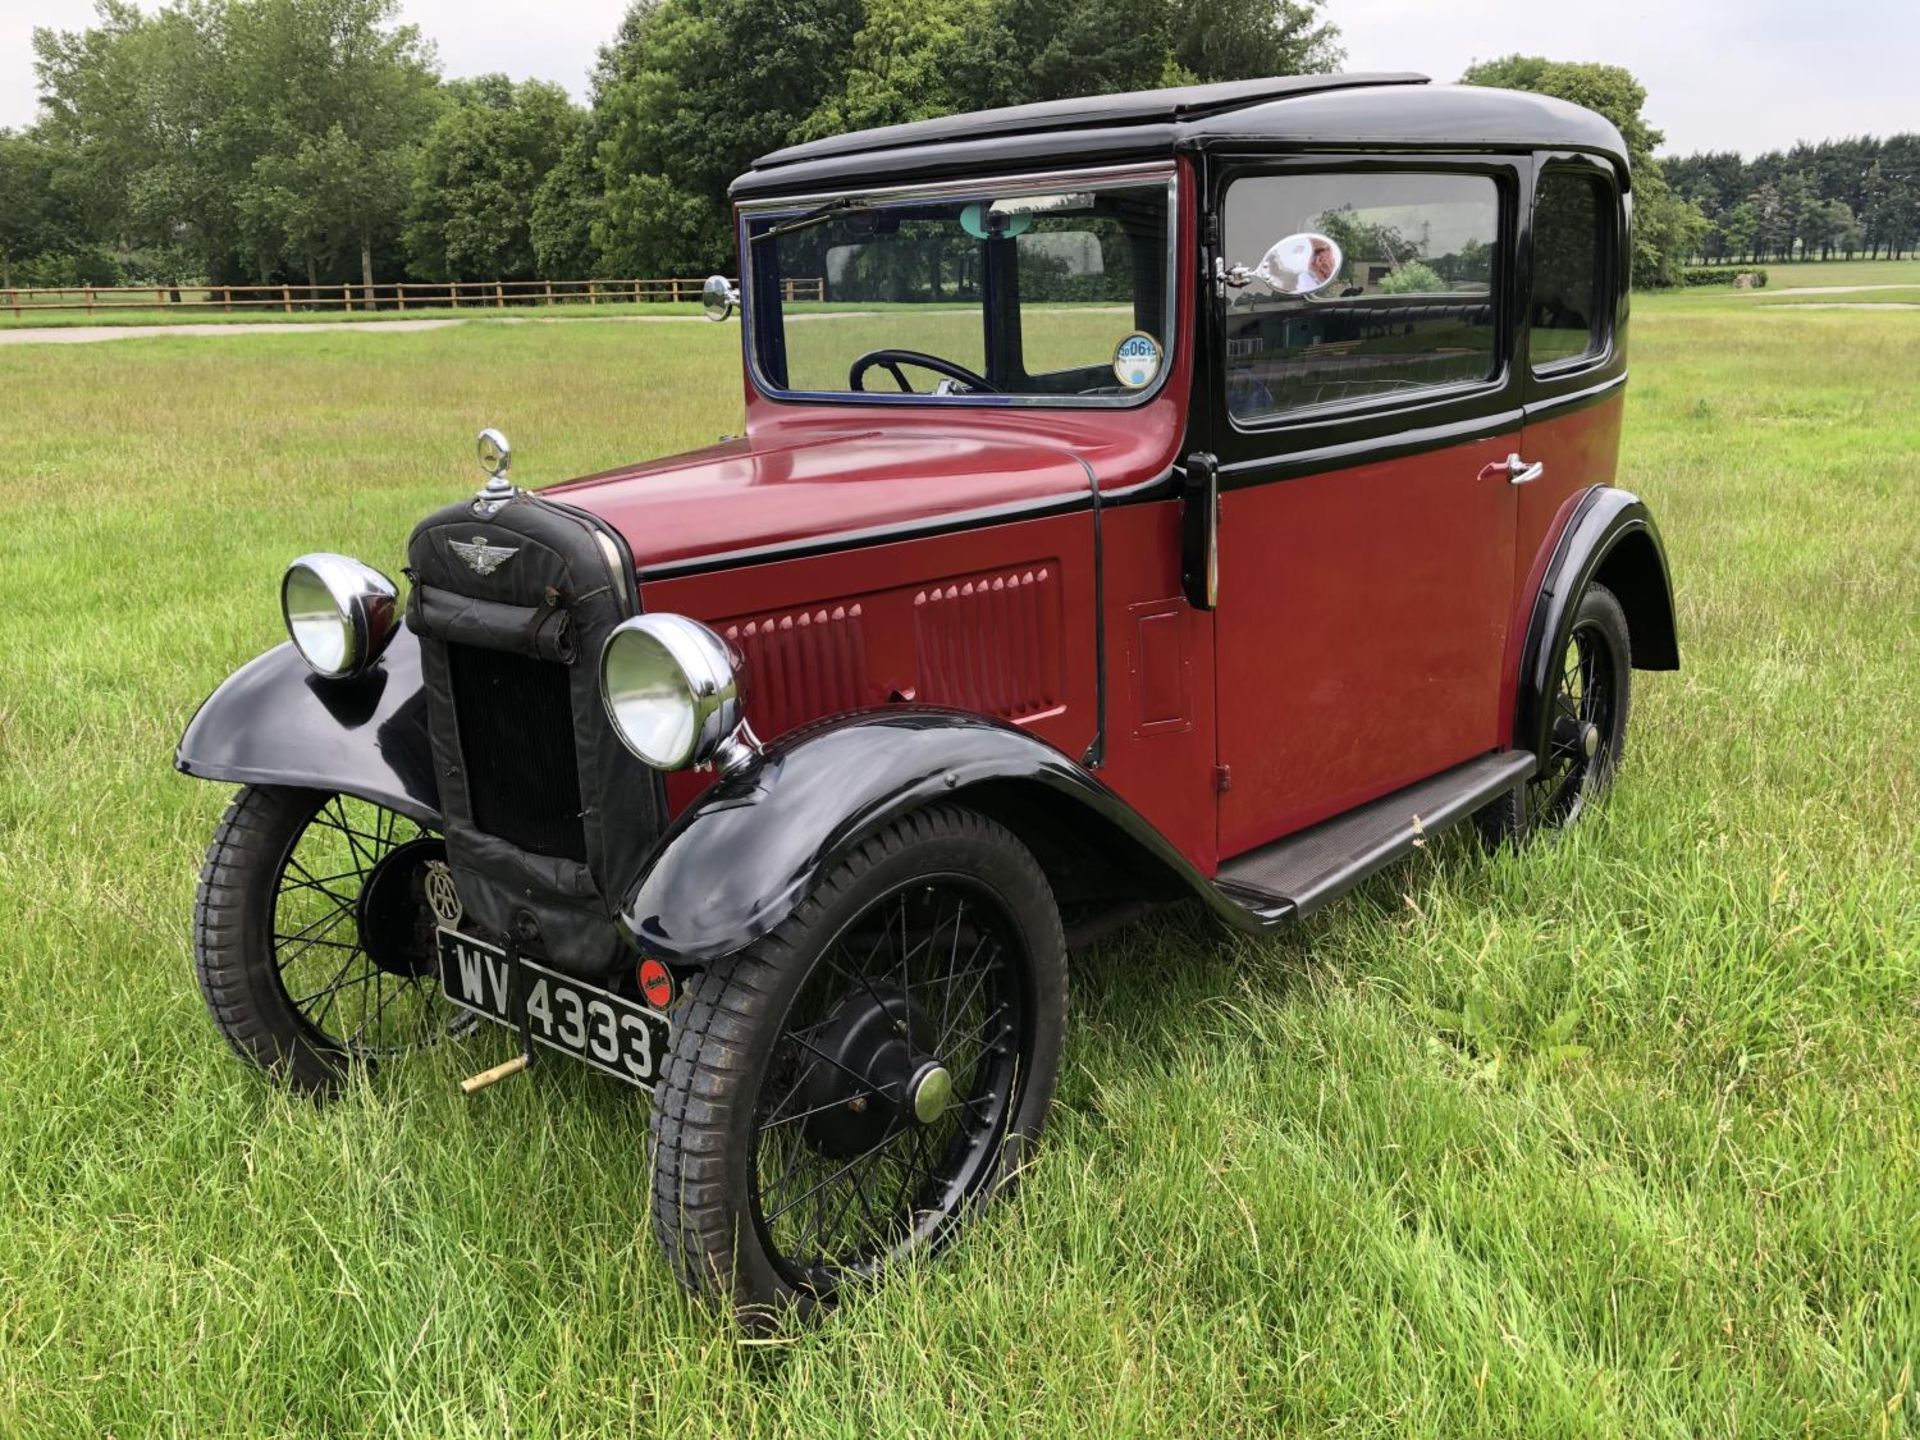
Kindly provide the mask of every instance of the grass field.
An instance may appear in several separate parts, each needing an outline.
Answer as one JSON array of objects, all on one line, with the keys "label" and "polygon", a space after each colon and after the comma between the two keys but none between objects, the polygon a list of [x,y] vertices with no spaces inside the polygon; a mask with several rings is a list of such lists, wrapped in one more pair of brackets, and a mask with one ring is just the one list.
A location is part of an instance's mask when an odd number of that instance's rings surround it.
[{"label": "grass field", "polygon": [[1842,303],[1851,306],[1871,304],[1905,306],[1920,306],[1920,283],[1858,290],[1850,289],[1839,292],[1815,291],[1764,295],[1753,303],[1768,306]]},{"label": "grass field", "polygon": [[1737,296],[1638,299],[1623,477],[1660,515],[1678,587],[1685,670],[1639,680],[1628,766],[1614,795],[1561,842],[1490,861],[1452,835],[1283,939],[1251,945],[1173,915],[1078,958],[1066,1074],[1051,1140],[1020,1193],[938,1265],[896,1277],[819,1328],[756,1347],[675,1292],[646,1225],[643,1103],[615,1084],[557,1064],[468,1102],[454,1079],[508,1053],[498,1034],[394,1066],[325,1110],[289,1099],[233,1060],[208,1023],[189,973],[188,916],[200,854],[226,795],[171,773],[171,746],[198,701],[237,663],[278,640],[277,574],[302,549],[339,548],[392,568],[414,519],[476,483],[470,436],[488,422],[511,433],[528,484],[697,444],[740,426],[732,327],[538,326],[0,349],[0,937],[0,1436],[948,1435],[1914,1436],[1920,1329],[1920,316],[1757,308]]}]

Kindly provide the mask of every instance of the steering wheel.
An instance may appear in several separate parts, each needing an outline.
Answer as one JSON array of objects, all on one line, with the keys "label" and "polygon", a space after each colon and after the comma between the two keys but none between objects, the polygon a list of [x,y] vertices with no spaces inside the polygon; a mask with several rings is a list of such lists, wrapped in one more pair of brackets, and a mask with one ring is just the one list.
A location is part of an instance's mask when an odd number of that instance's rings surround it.
[{"label": "steering wheel", "polygon": [[1000,393],[997,388],[981,376],[955,363],[927,353],[904,349],[883,348],[870,351],[854,361],[849,372],[849,387],[856,392],[864,392],[863,378],[868,370],[877,366],[885,369],[893,376],[901,393],[914,393],[900,365],[905,364],[927,369],[965,385],[972,391],[984,393]]}]

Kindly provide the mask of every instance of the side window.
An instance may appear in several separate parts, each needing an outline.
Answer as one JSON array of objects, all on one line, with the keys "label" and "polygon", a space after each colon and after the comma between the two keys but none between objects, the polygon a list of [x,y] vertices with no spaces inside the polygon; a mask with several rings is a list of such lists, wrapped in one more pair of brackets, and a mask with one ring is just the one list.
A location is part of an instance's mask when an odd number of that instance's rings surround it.
[{"label": "side window", "polygon": [[1248,178],[1231,184],[1224,201],[1225,258],[1236,269],[1226,302],[1227,398],[1230,415],[1244,422],[1488,379],[1497,374],[1499,187],[1490,177],[1433,173],[1320,173]]},{"label": "side window", "polygon": [[1610,290],[1606,282],[1614,213],[1613,191],[1598,176],[1569,169],[1552,169],[1543,173],[1536,196],[1533,237],[1533,273],[1529,309],[1531,367],[1537,372],[1570,366],[1601,354],[1607,349]]}]

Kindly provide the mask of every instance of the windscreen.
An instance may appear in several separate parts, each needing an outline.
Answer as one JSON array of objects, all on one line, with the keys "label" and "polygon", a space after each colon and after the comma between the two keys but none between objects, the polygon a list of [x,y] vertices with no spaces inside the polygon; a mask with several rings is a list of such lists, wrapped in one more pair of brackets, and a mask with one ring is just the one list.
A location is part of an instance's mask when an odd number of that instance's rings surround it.
[{"label": "windscreen", "polygon": [[748,213],[743,227],[748,319],[755,362],[763,386],[777,393],[980,403],[1120,404],[1154,390],[1166,369],[1172,328],[1170,274],[1172,179],[1158,176],[1148,181],[1051,181],[1042,186],[943,187],[938,193],[875,199],[853,197]]}]

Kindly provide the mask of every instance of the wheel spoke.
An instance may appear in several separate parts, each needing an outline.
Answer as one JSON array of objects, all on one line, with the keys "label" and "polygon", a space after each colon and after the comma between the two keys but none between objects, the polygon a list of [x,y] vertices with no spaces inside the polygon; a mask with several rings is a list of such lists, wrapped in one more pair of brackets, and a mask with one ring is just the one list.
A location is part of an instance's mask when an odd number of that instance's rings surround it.
[{"label": "wheel spoke", "polygon": [[767,1120],[757,1127],[759,1133],[764,1134],[779,1127],[793,1124],[820,1114],[845,1108],[846,1100],[842,1098],[837,1098],[801,1111]]},{"label": "wheel spoke", "polygon": [[[386,991],[383,975],[376,969],[373,975],[374,1013],[371,1020],[371,1024],[375,1033],[379,1034],[384,1016]],[[355,1031],[351,1038],[352,1042],[359,1042],[368,1024],[363,1007],[362,1024]]]},{"label": "wheel spoke", "polygon": [[902,891],[899,904],[901,933],[900,940],[900,989],[903,997],[910,994],[909,955],[912,948],[908,928],[906,893]]},{"label": "wheel spoke", "polygon": [[788,1038],[793,1039],[812,1054],[836,1068],[853,1080],[864,1090],[873,1089],[867,1077],[852,1069],[835,1058],[807,1042],[790,1035]]},{"label": "wheel spoke", "polygon": [[313,876],[296,856],[289,856],[289,868],[299,871],[304,880],[289,882],[283,875],[279,891],[282,895],[301,888],[311,888],[327,895],[343,905],[352,905],[353,899],[329,888],[333,882],[359,878],[360,871],[354,870],[318,877]]},{"label": "wheel spoke", "polygon": [[[778,1037],[781,1057],[769,1067],[755,1111],[749,1186],[755,1219],[778,1264],[793,1284],[818,1286],[847,1273],[864,1273],[940,1229],[943,1215],[976,1193],[998,1160],[994,1137],[1004,1123],[1020,1059],[1002,1041],[1023,988],[1009,982],[1019,954],[1009,948],[1005,913],[982,903],[976,882],[940,880],[905,884],[878,898],[824,954],[793,998]],[[922,1123],[910,1104],[914,1084],[932,1062],[946,1068],[955,1090],[943,1111]]]},{"label": "wheel spoke", "polygon": [[[963,1096],[956,1094],[955,1098],[957,1103],[965,1106],[976,1115],[980,1115],[980,1111],[977,1107],[988,1105],[998,1097],[996,1092],[989,1091],[980,1096],[974,1097]],[[991,1112],[989,1108],[987,1116],[982,1118],[991,1120]]]},{"label": "wheel spoke", "polygon": [[[314,937],[300,942],[299,949],[285,957],[289,961],[310,947],[318,947],[331,949],[360,950],[360,946],[353,942]],[[281,942],[295,938],[276,934],[274,938]]]},{"label": "wheel spoke", "polygon": [[[325,1019],[331,1014],[342,994],[346,991],[365,984],[372,974],[376,973],[369,964],[363,972],[353,978],[337,982],[322,993],[327,1001],[313,1018],[315,1026],[324,1030]],[[350,957],[341,974],[351,967],[355,957]],[[314,996],[308,1000],[320,997]]]},{"label": "wheel spoke", "polygon": [[893,1142],[904,1130],[892,1129],[881,1140],[846,1164],[842,1166],[796,1200],[791,1201],[765,1218],[769,1226],[793,1207],[845,1175],[864,1160],[868,1159]]},{"label": "wheel spoke", "polygon": [[956,905],[953,938],[948,957],[948,987],[942,991],[941,1011],[937,1033],[943,1033],[947,1027],[949,1010],[952,994],[952,979],[958,972],[957,960],[961,931],[965,910],[965,901],[962,897]]},{"label": "wheel spoke", "polygon": [[[424,904],[411,868],[436,850],[414,852],[407,873],[380,870],[402,848],[440,837],[388,808],[334,794],[320,802],[296,837],[282,865],[266,935],[286,999],[306,1024],[334,1046],[370,1054],[391,1054],[431,1042],[458,1028],[424,972],[432,951],[419,951]],[[383,900],[370,899],[369,885],[387,885]],[[372,929],[340,929],[348,920]]]},{"label": "wheel spoke", "polygon": [[[290,963],[316,945],[331,947],[345,943],[324,939],[340,921],[352,913],[346,909],[338,909],[308,924],[292,935],[285,935],[275,932],[272,938],[277,942],[286,942],[293,949],[283,950],[279,944],[275,945],[276,970],[283,973]],[[358,949],[356,944],[347,948]]]},{"label": "wheel spoke", "polygon": [[325,809],[315,817],[316,823],[337,831],[346,837],[355,857],[360,874],[364,877],[383,852],[377,839],[356,828],[349,822],[337,796],[330,803],[338,818],[328,818]]},{"label": "wheel spoke", "polygon": [[[991,972],[992,967],[984,967],[976,977],[964,1000],[954,1014],[952,1023],[956,1025],[960,1023],[985,982],[985,976]],[[949,1038],[948,1033],[942,1033],[936,1040],[934,1048],[936,1054],[944,1053]],[[990,937],[984,937],[976,947],[974,955],[969,957],[969,964],[978,956],[979,950],[990,943]]]},{"label": "wheel spoke", "polygon": [[[988,1029],[1008,1007],[1003,1003],[990,1012],[984,1020],[968,1035],[943,1048],[942,1053],[950,1055],[959,1052],[963,1046],[971,1044],[983,1038]],[[949,1065],[950,1072],[955,1069],[954,1065]]]}]

